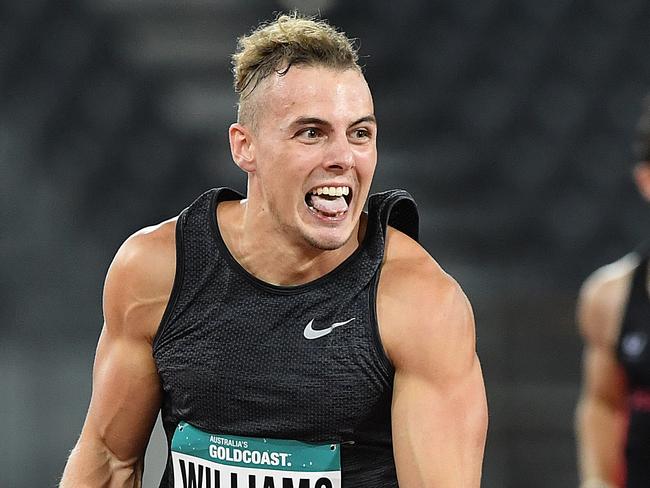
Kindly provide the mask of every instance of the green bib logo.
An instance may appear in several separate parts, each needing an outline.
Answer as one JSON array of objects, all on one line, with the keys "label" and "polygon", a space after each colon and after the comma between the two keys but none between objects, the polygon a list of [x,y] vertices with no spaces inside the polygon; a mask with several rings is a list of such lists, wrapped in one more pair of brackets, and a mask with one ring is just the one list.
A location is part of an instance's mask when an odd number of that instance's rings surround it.
[{"label": "green bib logo", "polygon": [[313,444],[290,440],[238,437],[206,433],[182,421],[177,427],[172,440],[172,456],[175,488],[341,488],[340,462],[340,446],[336,444]]}]

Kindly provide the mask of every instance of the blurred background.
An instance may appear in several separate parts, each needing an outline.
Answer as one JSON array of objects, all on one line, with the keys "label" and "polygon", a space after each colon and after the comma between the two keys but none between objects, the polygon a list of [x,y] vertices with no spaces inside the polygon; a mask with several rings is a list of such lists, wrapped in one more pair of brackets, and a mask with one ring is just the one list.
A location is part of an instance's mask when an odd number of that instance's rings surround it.
[{"label": "blurred background", "polygon": [[[173,216],[207,188],[227,185],[244,192],[246,180],[230,159],[226,130],[236,116],[229,61],[238,37],[275,13],[295,6],[308,13],[317,11],[359,42],[380,125],[379,161],[374,190],[404,186],[420,202],[422,243],[463,286],[475,308],[479,349],[487,385],[491,418],[482,486],[489,488],[571,487],[577,485],[573,433],[573,410],[579,389],[581,343],[573,321],[574,305],[580,283],[593,269],[626,253],[648,234],[649,212],[634,189],[630,175],[632,138],[642,96],[650,87],[650,3],[645,0],[444,0],[358,1],[314,0],[298,3],[276,0],[0,0],[0,393],[0,416],[6,426],[0,442],[0,487],[54,487],[81,428],[89,399],[94,348],[101,328],[101,288],[106,269],[121,242],[137,229]],[[155,431],[148,455],[145,487],[156,487],[164,461],[163,437]]]}]

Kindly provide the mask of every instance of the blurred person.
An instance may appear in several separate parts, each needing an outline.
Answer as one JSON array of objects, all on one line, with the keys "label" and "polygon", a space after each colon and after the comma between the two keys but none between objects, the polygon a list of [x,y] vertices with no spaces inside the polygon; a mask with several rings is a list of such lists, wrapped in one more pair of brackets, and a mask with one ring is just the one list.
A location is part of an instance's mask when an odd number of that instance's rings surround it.
[{"label": "blurred person", "polygon": [[[577,407],[576,423],[581,488],[606,488],[610,487],[647,488],[650,484],[650,347],[647,342],[650,337],[650,241],[617,261],[597,270],[583,285],[578,302],[577,313],[579,328],[584,340],[582,393]],[[633,173],[639,192],[645,200],[650,201],[650,96],[644,100],[644,110],[638,125],[635,147],[636,164]]]},{"label": "blurred person", "polygon": [[364,211],[376,163],[377,126],[372,97],[350,40],[327,23],[293,14],[280,16],[241,39],[233,56],[235,87],[239,95],[238,120],[228,129],[232,158],[247,175],[247,197],[226,188],[207,191],[176,218],[138,232],[124,242],[107,273],[103,304],[105,321],[96,351],[92,397],[82,432],[64,470],[61,488],[141,486],[144,450],[160,409],[170,451],[160,487],[262,487],[266,488],[395,487],[479,488],[487,422],[487,408],[481,369],[475,350],[474,322],[470,304],[460,288],[417,243],[417,210],[407,192],[395,189],[371,196]]}]

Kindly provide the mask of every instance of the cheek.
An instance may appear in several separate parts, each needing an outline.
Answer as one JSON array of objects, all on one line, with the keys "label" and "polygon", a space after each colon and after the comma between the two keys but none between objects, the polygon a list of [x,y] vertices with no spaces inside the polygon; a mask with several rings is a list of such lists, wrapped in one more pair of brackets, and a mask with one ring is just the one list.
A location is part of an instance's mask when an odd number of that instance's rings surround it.
[{"label": "cheek", "polygon": [[367,151],[363,151],[358,154],[357,159],[357,171],[365,178],[371,177],[374,173],[376,165],[377,157],[376,150],[372,149]]},{"label": "cheek", "polygon": [[263,185],[267,191],[268,198],[272,199],[274,208],[282,208],[286,209],[296,207],[296,203],[304,202],[304,195],[302,192],[302,185],[305,178],[305,173],[303,169],[294,165],[287,159],[282,159],[274,162],[275,166],[272,168],[267,167],[260,175],[263,181]]}]

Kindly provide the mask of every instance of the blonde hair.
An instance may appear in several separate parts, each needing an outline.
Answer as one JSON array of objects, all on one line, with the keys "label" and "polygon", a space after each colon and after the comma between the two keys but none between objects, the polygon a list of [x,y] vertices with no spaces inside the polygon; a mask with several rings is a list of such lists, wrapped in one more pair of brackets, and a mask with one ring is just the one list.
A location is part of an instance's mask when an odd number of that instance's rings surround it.
[{"label": "blonde hair", "polygon": [[239,95],[238,122],[254,124],[255,112],[255,104],[248,100],[262,80],[274,73],[283,76],[294,65],[323,66],[338,70],[355,69],[361,71],[358,61],[357,50],[352,40],[324,21],[302,16],[296,12],[280,15],[273,21],[262,24],[248,35],[239,38],[237,50],[232,57],[235,90]]}]

